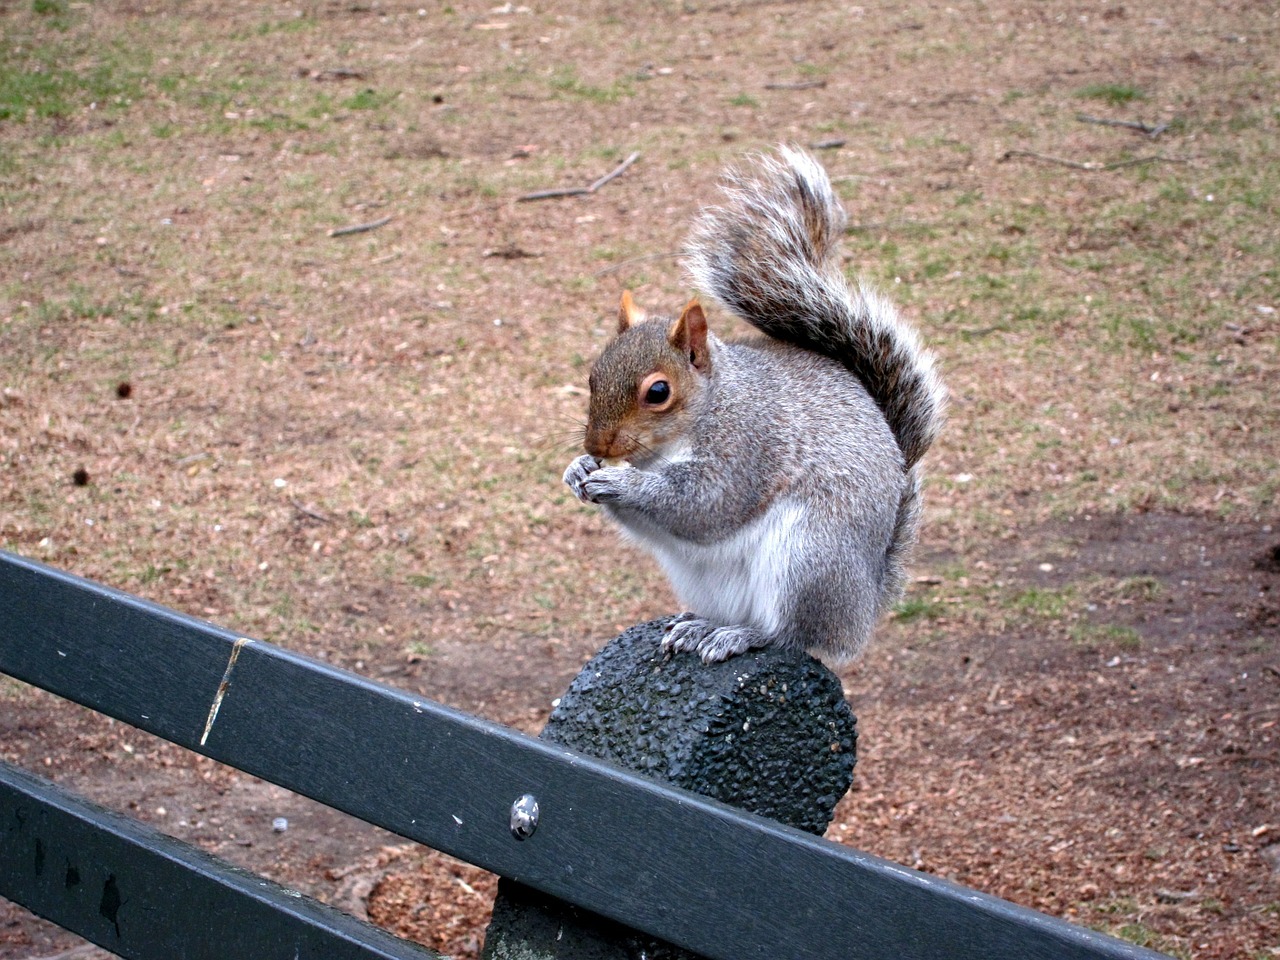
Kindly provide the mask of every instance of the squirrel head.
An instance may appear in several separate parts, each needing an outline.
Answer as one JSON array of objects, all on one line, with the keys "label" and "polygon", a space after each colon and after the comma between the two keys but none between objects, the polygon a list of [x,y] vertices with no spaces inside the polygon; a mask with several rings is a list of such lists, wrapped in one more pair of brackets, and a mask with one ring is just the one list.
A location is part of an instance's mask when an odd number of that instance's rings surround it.
[{"label": "squirrel head", "polygon": [[590,402],[584,446],[589,454],[604,459],[624,459],[643,462],[687,437],[697,403],[711,370],[711,356],[705,312],[695,298],[674,321],[648,317],[634,302],[629,291],[623,293],[618,318],[618,332],[593,365],[590,376]]}]

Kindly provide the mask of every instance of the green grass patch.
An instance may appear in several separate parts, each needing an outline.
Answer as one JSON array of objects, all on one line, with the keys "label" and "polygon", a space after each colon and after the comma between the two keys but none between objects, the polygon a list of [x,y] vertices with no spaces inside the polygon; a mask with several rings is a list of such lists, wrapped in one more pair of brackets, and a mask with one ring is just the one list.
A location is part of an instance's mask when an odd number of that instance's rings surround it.
[{"label": "green grass patch", "polygon": [[581,80],[572,66],[561,66],[554,70],[548,82],[552,89],[562,94],[604,104],[611,104],[635,95],[635,88],[627,79],[619,79],[606,86],[592,85]]},{"label": "green grass patch", "polygon": [[1101,327],[1107,333],[1111,346],[1147,352],[1155,350],[1159,341],[1156,324],[1150,317],[1128,313],[1110,313],[1101,318]]},{"label": "green grass patch", "polygon": [[48,299],[35,304],[31,311],[31,318],[38,325],[54,325],[79,321],[113,319],[123,325],[145,323],[158,319],[161,304],[153,298],[132,294],[111,298],[97,299],[90,290],[73,286],[66,296]]},{"label": "green grass patch", "polygon": [[1024,614],[1043,619],[1062,619],[1077,601],[1075,590],[1069,587],[1060,590],[1032,587],[1015,594],[1008,602],[1009,608]]},{"label": "green grass patch", "polygon": [[910,622],[916,620],[929,620],[936,619],[944,613],[945,605],[934,596],[913,596],[905,598],[894,607],[894,615],[900,622]]},{"label": "green grass patch", "polygon": [[371,88],[363,90],[344,100],[340,104],[344,109],[353,110],[375,110],[390,104],[399,96],[398,92],[377,91]]},{"label": "green grass patch", "polygon": [[70,4],[65,0],[32,0],[31,8],[33,13],[45,20],[48,25],[59,31],[66,31],[71,24]]},{"label": "green grass patch", "polygon": [[1141,635],[1134,628],[1116,624],[1096,624],[1087,622],[1074,625],[1069,633],[1073,642],[1084,647],[1094,648],[1117,649],[1130,652],[1139,650],[1142,645]]},{"label": "green grass patch", "polygon": [[304,121],[288,115],[279,113],[274,113],[264,116],[257,116],[249,118],[248,123],[250,127],[269,133],[295,133],[310,130],[310,125]]},{"label": "green grass patch", "polygon": [[141,74],[123,66],[107,52],[97,62],[79,66],[67,66],[74,57],[63,51],[50,47],[39,47],[22,56],[7,45],[0,47],[0,120],[24,122],[33,118],[64,118],[93,105],[95,109],[120,109],[128,106],[141,95]]},{"label": "green grass patch", "polygon": [[1131,85],[1114,83],[1091,84],[1076,91],[1076,96],[1083,99],[1091,99],[1100,100],[1113,105],[1122,105],[1135,101],[1146,100],[1146,94],[1138,88]]},{"label": "green grass patch", "polygon": [[1139,946],[1165,953],[1180,960],[1187,960],[1191,955],[1179,945],[1139,922],[1133,921],[1110,928],[1105,932]]},{"label": "green grass patch", "polygon": [[257,36],[267,36],[279,33],[291,34],[307,30],[316,26],[319,22],[316,18],[305,16],[300,14],[284,20],[262,22],[256,28]]}]

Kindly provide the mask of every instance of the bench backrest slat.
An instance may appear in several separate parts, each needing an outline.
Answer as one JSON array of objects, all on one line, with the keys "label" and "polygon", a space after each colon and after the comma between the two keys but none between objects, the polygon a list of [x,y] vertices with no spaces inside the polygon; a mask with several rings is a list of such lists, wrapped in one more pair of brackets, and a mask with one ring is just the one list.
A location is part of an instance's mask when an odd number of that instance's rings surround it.
[{"label": "bench backrest slat", "polygon": [[0,763],[0,894],[120,956],[147,960],[252,958],[266,960],[440,960],[439,955],[206,854],[123,815],[102,808],[9,764]]}]

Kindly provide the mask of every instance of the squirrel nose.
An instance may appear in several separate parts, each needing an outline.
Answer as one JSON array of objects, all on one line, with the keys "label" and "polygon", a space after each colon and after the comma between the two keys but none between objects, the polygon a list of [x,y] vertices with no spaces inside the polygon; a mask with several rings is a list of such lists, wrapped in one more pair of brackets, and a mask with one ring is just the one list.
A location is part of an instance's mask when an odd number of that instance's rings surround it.
[{"label": "squirrel nose", "polygon": [[598,458],[611,458],[620,455],[617,448],[621,446],[618,442],[617,431],[589,427],[585,435],[584,446],[587,453]]}]

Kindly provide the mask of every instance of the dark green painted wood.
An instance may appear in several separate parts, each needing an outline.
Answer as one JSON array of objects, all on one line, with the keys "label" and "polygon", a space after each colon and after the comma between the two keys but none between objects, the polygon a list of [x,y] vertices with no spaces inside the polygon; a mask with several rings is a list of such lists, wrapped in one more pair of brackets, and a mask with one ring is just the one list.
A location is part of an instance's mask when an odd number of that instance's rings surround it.
[{"label": "dark green painted wood", "polygon": [[[0,553],[0,670],[435,848],[716,960],[788,957],[817,960],[944,958],[948,960],[1083,960],[1156,958],[1158,954],[715,803],[360,678],[262,642],[241,643],[215,720],[202,745],[207,720],[237,642],[235,634],[20,558]],[[537,833],[521,843],[508,829],[509,804],[526,792],[537,796],[542,812]]]},{"label": "dark green painted wood", "polygon": [[378,960],[439,960],[439,955],[228,864],[128,818],[75,797],[54,784],[0,762],[0,894],[120,956],[137,960]]}]

